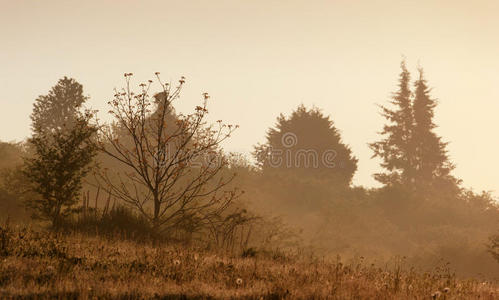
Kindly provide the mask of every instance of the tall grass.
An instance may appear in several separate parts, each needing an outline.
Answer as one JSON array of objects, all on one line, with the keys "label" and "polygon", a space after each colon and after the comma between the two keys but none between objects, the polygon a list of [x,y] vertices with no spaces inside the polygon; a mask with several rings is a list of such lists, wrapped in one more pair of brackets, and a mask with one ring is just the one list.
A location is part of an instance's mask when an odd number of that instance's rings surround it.
[{"label": "tall grass", "polygon": [[153,233],[149,221],[142,216],[124,206],[118,206],[110,210],[105,210],[101,211],[95,208],[91,209],[87,208],[78,214],[73,216],[65,221],[60,230],[68,232],[78,232],[93,235],[107,236],[113,237],[118,236],[123,239],[129,239],[139,241],[145,241],[151,239]]},{"label": "tall grass", "polygon": [[145,298],[182,299],[188,298],[199,299],[355,299],[497,299],[499,291],[497,283],[459,279],[445,266],[435,266],[434,272],[419,272],[405,265],[402,258],[392,264],[381,267],[363,262],[362,258],[345,264],[340,258],[333,260],[289,253],[285,259],[262,254],[225,256],[218,253],[198,248],[164,243],[156,245],[125,240],[118,237],[105,239],[80,233],[62,233],[37,231],[27,228],[14,229],[3,226],[0,230],[0,299],[29,298],[33,299],[68,298],[141,299]]}]

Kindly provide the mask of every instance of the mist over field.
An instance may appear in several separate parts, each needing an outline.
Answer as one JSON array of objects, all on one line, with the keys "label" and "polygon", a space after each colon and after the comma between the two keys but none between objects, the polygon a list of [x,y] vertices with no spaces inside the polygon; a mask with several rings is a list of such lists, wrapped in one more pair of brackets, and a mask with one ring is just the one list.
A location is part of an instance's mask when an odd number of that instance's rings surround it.
[{"label": "mist over field", "polygon": [[247,299],[493,299],[499,296],[499,208],[497,175],[499,139],[495,138],[499,67],[497,1],[456,2],[330,1],[85,1],[0,1],[0,32],[3,40],[0,55],[0,85],[4,91],[0,99],[0,298]]}]

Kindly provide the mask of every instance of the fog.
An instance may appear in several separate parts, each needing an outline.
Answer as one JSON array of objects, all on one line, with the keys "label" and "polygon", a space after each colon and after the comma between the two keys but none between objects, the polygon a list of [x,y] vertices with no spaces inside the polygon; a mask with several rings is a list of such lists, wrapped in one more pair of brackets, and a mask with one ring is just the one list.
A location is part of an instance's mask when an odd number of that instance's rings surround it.
[{"label": "fog", "polygon": [[[338,255],[349,261],[363,260],[381,265],[404,257],[405,264],[425,271],[448,263],[460,277],[499,279],[497,235],[499,218],[497,170],[499,166],[497,128],[499,61],[499,2],[495,1],[259,1],[0,1],[0,88],[0,192],[2,220],[52,228],[113,235],[116,226],[130,236],[202,245],[246,257],[260,253],[299,253],[331,259]],[[213,157],[220,158],[211,170]],[[68,157],[80,159],[73,165]],[[71,184],[63,183],[72,174]]]}]

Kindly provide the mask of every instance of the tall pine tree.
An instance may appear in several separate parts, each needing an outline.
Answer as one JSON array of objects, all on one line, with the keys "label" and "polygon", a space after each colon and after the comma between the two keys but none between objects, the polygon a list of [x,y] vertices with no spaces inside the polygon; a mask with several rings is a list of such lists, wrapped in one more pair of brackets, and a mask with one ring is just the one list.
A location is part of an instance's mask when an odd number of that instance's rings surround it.
[{"label": "tall pine tree", "polygon": [[398,91],[394,93],[390,102],[395,108],[390,108],[385,106],[381,106],[382,112],[382,116],[390,122],[384,126],[383,131],[379,133],[386,137],[380,141],[369,144],[370,148],[374,151],[373,157],[378,157],[382,159],[381,166],[388,172],[382,173],[378,173],[374,175],[376,180],[388,186],[403,184],[405,185],[414,183],[415,169],[414,165],[415,161],[415,150],[412,141],[412,133],[414,126],[414,117],[412,103],[411,99],[412,95],[410,88],[410,74],[407,69],[405,61],[401,61],[401,68],[402,70],[399,77]]},{"label": "tall pine tree", "polygon": [[423,74],[423,70],[419,68],[419,76],[414,85],[414,94],[410,89],[410,75],[404,60],[401,64],[402,71],[399,78],[399,90],[393,95],[391,103],[394,107],[393,109],[382,106],[382,114],[390,123],[385,125],[381,134],[385,136],[381,141],[369,144],[374,153],[373,157],[380,157],[382,161],[381,166],[387,171],[383,173],[376,173],[374,178],[386,186],[402,186],[410,190],[422,192],[426,190],[445,190],[449,193],[449,188],[454,192],[458,191],[459,180],[451,175],[454,166],[449,160],[446,149],[447,145],[433,130],[437,127],[433,121],[434,112],[437,102],[430,95],[431,90],[428,86]]},{"label": "tall pine tree", "polygon": [[420,188],[427,189],[434,186],[438,183],[446,182],[450,183],[458,181],[449,173],[454,169],[454,165],[449,161],[446,148],[448,143],[442,141],[442,138],[437,135],[433,130],[437,127],[433,121],[434,115],[434,110],[437,104],[436,100],[430,96],[431,89],[429,88],[425,79],[423,69],[419,68],[419,77],[414,84],[415,89],[413,105],[414,117],[413,143],[416,150],[416,186]]}]

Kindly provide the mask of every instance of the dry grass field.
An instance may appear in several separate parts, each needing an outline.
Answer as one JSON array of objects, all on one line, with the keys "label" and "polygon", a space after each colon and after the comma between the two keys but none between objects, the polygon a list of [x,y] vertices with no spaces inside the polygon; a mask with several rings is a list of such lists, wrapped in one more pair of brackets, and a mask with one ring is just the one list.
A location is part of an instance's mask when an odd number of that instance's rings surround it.
[{"label": "dry grass field", "polygon": [[306,256],[292,255],[286,256],[275,253],[261,253],[251,257],[232,256],[178,245],[155,245],[126,241],[115,238],[90,237],[79,234],[58,234],[50,232],[38,232],[28,229],[10,229],[2,228],[0,236],[0,299],[75,299],[149,299],[366,299],[497,299],[499,292],[498,283],[458,279],[446,268],[435,268],[434,272],[427,273],[419,272],[403,267],[392,267],[380,268],[360,262],[345,264],[338,261],[327,261]]}]

